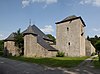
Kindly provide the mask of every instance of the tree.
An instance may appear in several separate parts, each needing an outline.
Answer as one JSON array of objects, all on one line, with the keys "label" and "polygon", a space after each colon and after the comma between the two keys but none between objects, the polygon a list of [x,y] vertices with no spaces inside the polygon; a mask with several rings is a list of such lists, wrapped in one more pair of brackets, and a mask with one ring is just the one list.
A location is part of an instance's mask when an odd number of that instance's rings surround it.
[{"label": "tree", "polygon": [[50,34],[45,35],[47,36],[54,42],[52,43],[56,43],[56,41],[55,37]]},{"label": "tree", "polygon": [[1,52],[4,48],[4,41],[2,40],[0,40],[0,50]]},{"label": "tree", "polygon": [[99,61],[100,63],[100,40],[96,42],[95,47],[98,53]]},{"label": "tree", "polygon": [[98,39],[99,38],[96,34],[95,37],[95,39]]},{"label": "tree", "polygon": [[20,28],[18,31],[14,33],[15,35],[14,39],[15,43],[15,46],[18,47],[18,51],[20,55],[23,55],[24,53],[24,41],[22,33],[20,32]]},{"label": "tree", "polygon": [[90,40],[89,35],[88,37],[87,35],[87,40],[91,41]]},{"label": "tree", "polygon": [[94,47],[96,43],[99,39],[100,41],[100,39],[97,35],[93,36],[95,37],[89,38],[89,36],[87,36],[87,40],[91,41],[91,42],[93,45]]}]

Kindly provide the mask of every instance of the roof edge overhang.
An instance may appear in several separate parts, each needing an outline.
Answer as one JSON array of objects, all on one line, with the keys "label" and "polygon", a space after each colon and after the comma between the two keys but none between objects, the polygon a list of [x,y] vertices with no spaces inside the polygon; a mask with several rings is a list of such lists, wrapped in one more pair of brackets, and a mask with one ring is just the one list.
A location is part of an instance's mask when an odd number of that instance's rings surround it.
[{"label": "roof edge overhang", "polygon": [[79,19],[82,21],[84,28],[86,26],[82,18],[80,16],[75,18],[74,18],[66,20],[65,20],[58,22],[54,23],[57,24],[64,23],[65,22],[74,20]]},{"label": "roof edge overhang", "polygon": [[6,40],[2,40],[6,42],[7,41],[15,41],[13,40],[8,40],[4,39]]},{"label": "roof edge overhang", "polygon": [[53,41],[52,39],[43,38],[45,40],[54,42]]},{"label": "roof edge overhang", "polygon": [[50,51],[59,51],[55,49],[56,50],[47,50]]},{"label": "roof edge overhang", "polygon": [[31,35],[37,36],[37,34],[33,33],[26,33],[22,34],[25,36],[26,35],[33,34]]}]

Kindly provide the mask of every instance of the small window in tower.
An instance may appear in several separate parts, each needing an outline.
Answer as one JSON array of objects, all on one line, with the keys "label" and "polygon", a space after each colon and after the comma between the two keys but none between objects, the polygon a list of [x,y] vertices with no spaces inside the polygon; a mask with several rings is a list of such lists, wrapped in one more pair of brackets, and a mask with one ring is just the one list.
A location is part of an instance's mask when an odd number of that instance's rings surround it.
[{"label": "small window in tower", "polygon": [[81,35],[82,36],[85,34],[82,32]]},{"label": "small window in tower", "polygon": [[70,47],[70,42],[68,44]]},{"label": "small window in tower", "polygon": [[69,31],[69,28],[67,26],[67,31]]}]

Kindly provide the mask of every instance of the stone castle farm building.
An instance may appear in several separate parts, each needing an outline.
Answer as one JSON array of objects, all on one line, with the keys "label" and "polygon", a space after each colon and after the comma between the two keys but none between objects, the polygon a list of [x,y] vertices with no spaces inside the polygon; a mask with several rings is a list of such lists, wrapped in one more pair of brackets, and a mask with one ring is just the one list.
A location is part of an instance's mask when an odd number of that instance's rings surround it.
[{"label": "stone castle farm building", "polygon": [[[51,46],[49,45],[52,44],[52,40],[47,37],[39,28],[34,25],[33,26],[29,25],[29,26],[26,30],[21,33],[23,33],[24,41],[24,56],[27,57],[49,57],[56,56],[56,54],[58,50],[57,50]],[[7,51],[8,49],[8,52],[12,54],[14,57],[14,55],[18,55],[17,48],[15,45],[14,38],[14,33],[12,33],[9,37],[4,40],[5,41],[4,44],[4,49],[5,47]]]},{"label": "stone castle farm building", "polygon": [[[81,17],[71,16],[68,17],[61,21],[56,23],[56,45],[53,45],[53,41],[46,36],[39,28],[34,25],[29,25],[29,26],[26,30],[22,32],[24,40],[24,56],[27,57],[51,57],[56,56],[56,55],[58,51],[66,53],[65,54],[65,56],[77,57],[86,56],[90,56],[94,51],[95,53],[95,49],[89,41],[85,39],[84,27],[86,26],[84,22]],[[17,49],[19,49],[15,46],[14,37],[14,33],[13,33],[4,40],[5,41],[4,43],[4,47],[5,49],[3,50],[6,50],[14,56],[14,55],[18,55]]]}]

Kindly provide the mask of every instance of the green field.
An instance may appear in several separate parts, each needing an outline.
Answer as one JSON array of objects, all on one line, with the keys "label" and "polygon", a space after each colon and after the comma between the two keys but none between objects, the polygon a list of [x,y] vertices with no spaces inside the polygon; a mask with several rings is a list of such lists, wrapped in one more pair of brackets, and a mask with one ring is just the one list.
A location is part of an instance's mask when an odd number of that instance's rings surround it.
[{"label": "green field", "polygon": [[52,67],[62,67],[66,68],[75,67],[78,65],[88,57],[60,57],[46,58],[32,58],[18,57],[9,57],[10,59],[22,61],[26,62],[35,63],[37,64],[44,65]]}]

